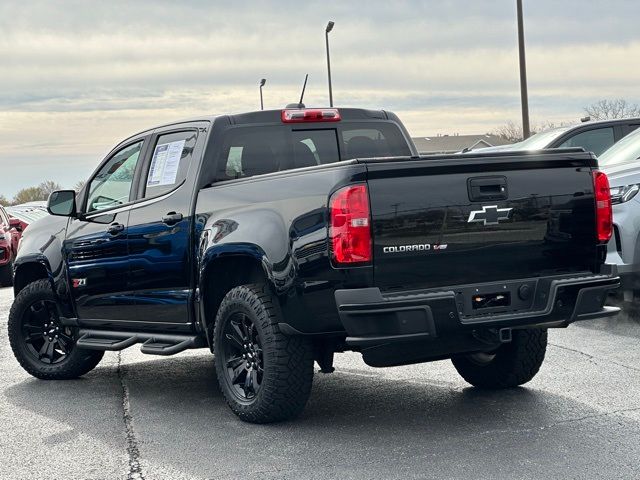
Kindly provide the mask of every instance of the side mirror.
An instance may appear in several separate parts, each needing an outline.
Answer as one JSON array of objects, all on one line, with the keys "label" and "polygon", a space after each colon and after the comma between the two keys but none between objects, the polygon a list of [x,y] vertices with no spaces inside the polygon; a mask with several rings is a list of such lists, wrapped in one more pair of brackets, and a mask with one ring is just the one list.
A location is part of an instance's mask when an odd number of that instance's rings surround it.
[{"label": "side mirror", "polygon": [[9,220],[9,224],[10,228],[14,228],[16,231],[21,232],[22,230],[22,224],[20,220],[15,218],[10,218]]},{"label": "side mirror", "polygon": [[47,206],[47,210],[51,215],[62,216],[76,216],[76,192],[73,190],[60,190],[52,193],[49,197]]}]

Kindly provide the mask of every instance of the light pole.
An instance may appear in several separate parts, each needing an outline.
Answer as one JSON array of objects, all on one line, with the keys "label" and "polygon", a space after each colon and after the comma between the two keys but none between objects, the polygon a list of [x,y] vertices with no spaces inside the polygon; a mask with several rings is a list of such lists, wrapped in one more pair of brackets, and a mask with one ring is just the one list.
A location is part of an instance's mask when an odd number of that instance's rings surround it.
[{"label": "light pole", "polygon": [[524,34],[523,17],[522,0],[517,0],[517,16],[518,32],[519,54],[520,80],[522,115],[523,135],[524,139],[528,138],[530,134],[529,109],[528,104],[528,97],[525,53]]},{"label": "light pole", "polygon": [[260,102],[261,110],[264,110],[263,101],[263,94],[262,89],[266,82],[266,79],[264,78],[260,80],[259,88],[260,92]]},{"label": "light pole", "polygon": [[329,93],[330,107],[333,107],[332,87],[331,74],[330,60],[329,47],[329,32],[331,32],[334,26],[334,21],[329,21],[327,25],[325,30],[326,50],[327,59],[328,79]]}]

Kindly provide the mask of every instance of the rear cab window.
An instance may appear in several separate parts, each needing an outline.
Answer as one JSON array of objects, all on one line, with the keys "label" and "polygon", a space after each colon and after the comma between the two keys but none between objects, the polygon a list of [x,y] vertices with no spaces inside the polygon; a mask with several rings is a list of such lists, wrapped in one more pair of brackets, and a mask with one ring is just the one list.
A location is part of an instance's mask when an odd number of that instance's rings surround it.
[{"label": "rear cab window", "polygon": [[344,155],[344,159],[402,156],[409,156],[411,153],[406,141],[399,130],[394,124],[388,123],[380,123],[373,126],[365,126],[367,125],[347,127],[341,130]]},{"label": "rear cab window", "polygon": [[399,128],[391,122],[344,122],[339,125],[323,126],[311,125],[303,127],[287,125],[277,126],[244,126],[233,128],[227,135],[218,164],[216,180],[221,181],[282,171],[328,164],[356,158],[386,157],[393,156],[410,156],[410,149]]}]

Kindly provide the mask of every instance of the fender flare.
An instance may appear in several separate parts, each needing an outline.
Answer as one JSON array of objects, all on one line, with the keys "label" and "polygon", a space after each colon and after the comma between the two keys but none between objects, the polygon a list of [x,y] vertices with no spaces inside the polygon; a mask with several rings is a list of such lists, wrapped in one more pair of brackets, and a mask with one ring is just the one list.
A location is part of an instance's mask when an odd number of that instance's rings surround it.
[{"label": "fender flare", "polygon": [[255,281],[255,274],[259,273],[267,282],[271,288],[275,289],[272,272],[272,267],[265,253],[259,246],[249,243],[233,243],[213,246],[205,251],[199,263],[198,272],[196,281],[198,306],[197,310],[199,327],[206,334],[207,340],[210,344],[215,315],[206,308],[213,302],[221,301],[221,298],[215,298],[217,293],[208,291],[211,284],[211,276],[215,270],[224,264],[236,260],[244,266],[243,270],[234,271],[232,276],[224,277],[225,291],[234,286]]}]

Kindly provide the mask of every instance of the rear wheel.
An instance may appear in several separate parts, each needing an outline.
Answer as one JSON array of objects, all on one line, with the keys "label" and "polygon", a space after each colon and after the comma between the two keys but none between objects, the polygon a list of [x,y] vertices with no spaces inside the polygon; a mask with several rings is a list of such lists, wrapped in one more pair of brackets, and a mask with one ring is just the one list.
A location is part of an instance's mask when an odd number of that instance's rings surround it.
[{"label": "rear wheel", "polygon": [[513,330],[511,342],[501,345],[497,350],[486,353],[481,352],[472,354],[459,355],[452,358],[453,365],[461,376],[469,383],[477,387],[495,389],[514,387],[526,383],[535,377],[543,362],[545,355],[547,343],[547,329],[523,329],[521,330]]},{"label": "rear wheel", "polygon": [[7,287],[13,285],[13,261],[11,260],[5,265],[0,268],[0,287]]},{"label": "rear wheel", "polygon": [[274,300],[266,285],[248,285],[235,288],[228,292],[219,307],[214,330],[214,347],[216,371],[220,388],[228,405],[241,420],[253,423],[269,423],[294,418],[302,412],[310,395],[313,376],[313,355],[310,341],[301,337],[287,336],[281,333],[277,325],[280,319]]},{"label": "rear wheel", "polygon": [[14,301],[9,315],[8,326],[10,345],[17,360],[26,371],[37,378],[54,380],[76,378],[95,368],[105,354],[101,351],[85,350],[75,347],[76,337],[75,329],[61,324],[58,316],[55,299],[48,280],[42,279],[27,285],[18,295]]}]

